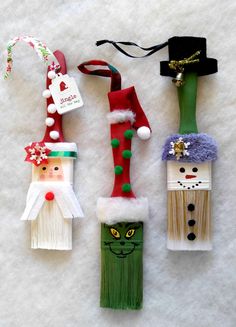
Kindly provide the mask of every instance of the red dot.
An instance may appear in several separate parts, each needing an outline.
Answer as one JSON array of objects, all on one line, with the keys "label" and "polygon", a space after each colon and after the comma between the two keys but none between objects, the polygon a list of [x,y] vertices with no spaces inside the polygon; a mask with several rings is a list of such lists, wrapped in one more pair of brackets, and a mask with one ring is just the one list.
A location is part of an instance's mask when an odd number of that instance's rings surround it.
[{"label": "red dot", "polygon": [[54,193],[52,192],[48,192],[47,194],[46,192],[45,199],[48,201],[52,201],[54,198]]}]

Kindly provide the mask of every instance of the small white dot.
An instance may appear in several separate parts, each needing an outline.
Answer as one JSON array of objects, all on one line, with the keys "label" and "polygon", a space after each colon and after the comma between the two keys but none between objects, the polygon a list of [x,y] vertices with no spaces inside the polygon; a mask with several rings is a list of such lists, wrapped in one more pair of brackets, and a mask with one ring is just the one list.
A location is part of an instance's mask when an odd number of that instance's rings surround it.
[{"label": "small white dot", "polygon": [[51,97],[51,93],[49,89],[47,89],[43,91],[42,96],[45,98],[50,98]]},{"label": "small white dot", "polygon": [[56,140],[59,138],[59,132],[55,131],[51,131],[49,134],[51,138],[51,139]]},{"label": "small white dot", "polygon": [[55,121],[53,118],[49,117],[47,119],[46,117],[45,124],[50,127],[54,125]]},{"label": "small white dot", "polygon": [[49,79],[53,79],[56,78],[56,74],[55,71],[49,71],[48,73],[48,77]]},{"label": "small white dot", "polygon": [[56,112],[57,110],[55,104],[50,104],[47,109],[48,112],[52,114]]}]

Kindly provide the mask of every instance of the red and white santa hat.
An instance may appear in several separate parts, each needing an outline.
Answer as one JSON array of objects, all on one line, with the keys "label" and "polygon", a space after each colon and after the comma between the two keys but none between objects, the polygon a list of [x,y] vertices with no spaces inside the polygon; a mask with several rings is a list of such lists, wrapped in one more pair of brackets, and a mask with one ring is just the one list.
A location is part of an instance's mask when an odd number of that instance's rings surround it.
[{"label": "red and white santa hat", "polygon": [[110,225],[120,222],[147,222],[149,214],[148,199],[144,197],[140,197],[136,198],[132,190],[130,179],[130,160],[132,155],[131,146],[131,140],[133,136],[132,128],[136,129],[138,137],[143,140],[149,139],[151,135],[151,129],[147,118],[139,102],[134,86],[131,87],[114,91],[108,93],[108,97],[110,105],[110,113],[107,114],[108,121],[111,126],[111,145],[113,149],[114,170],[115,176],[113,189],[111,197],[100,197],[97,202],[97,216],[100,222]]},{"label": "red and white santa hat", "polygon": [[[65,58],[62,52],[58,50],[53,53],[55,57],[59,64],[52,63],[48,68],[47,79],[46,84],[47,88],[42,93],[43,97],[46,98],[47,104],[47,117],[45,120],[46,129],[44,137],[41,142],[34,142],[29,145],[25,149],[27,153],[26,160],[33,163],[38,166],[42,163],[47,163],[48,157],[66,157],[74,159],[77,158],[77,147],[75,143],[69,143],[64,141],[62,126],[62,115],[58,113],[49,89],[50,84],[52,83],[52,79],[56,77],[55,69],[62,74],[66,74],[66,65]],[[35,154],[35,149],[37,152],[37,160],[33,154],[31,153]]]},{"label": "red and white santa hat", "polygon": [[45,99],[46,97],[47,107],[47,116],[45,120],[46,129],[45,134],[42,140],[38,142],[32,142],[25,148],[27,155],[25,160],[30,162],[38,166],[43,163],[46,164],[49,157],[62,157],[77,158],[77,147],[75,143],[69,143],[64,141],[62,126],[62,116],[58,113],[49,88],[53,80],[57,75],[59,73],[64,75],[67,71],[65,58],[62,52],[58,50],[53,53],[45,44],[31,36],[22,36],[20,37],[15,37],[8,42],[7,49],[7,65],[4,77],[5,79],[11,74],[13,60],[12,59],[12,49],[18,41],[24,41],[34,49],[40,58],[42,60],[48,65],[46,87],[42,94]]},{"label": "red and white santa hat", "polygon": [[[98,218],[101,223],[112,224],[125,221],[130,222],[135,222],[146,221],[148,218],[148,200],[142,197],[136,198],[132,189],[130,179],[130,160],[132,156],[131,145],[132,138],[134,134],[133,128],[137,130],[137,135],[144,140],[149,139],[151,132],[150,126],[147,118],[139,102],[134,86],[129,87],[125,89],[121,88],[121,76],[118,70],[110,64],[104,61],[95,59],[80,64],[78,68],[81,72],[90,75],[95,75],[111,78],[111,90],[108,94],[110,108],[110,112],[106,115],[110,124],[111,134],[111,143],[113,156],[115,176],[113,190],[110,197],[102,197],[98,199],[96,212]],[[102,70],[100,66],[108,67]],[[88,66],[94,67],[90,70]]]}]

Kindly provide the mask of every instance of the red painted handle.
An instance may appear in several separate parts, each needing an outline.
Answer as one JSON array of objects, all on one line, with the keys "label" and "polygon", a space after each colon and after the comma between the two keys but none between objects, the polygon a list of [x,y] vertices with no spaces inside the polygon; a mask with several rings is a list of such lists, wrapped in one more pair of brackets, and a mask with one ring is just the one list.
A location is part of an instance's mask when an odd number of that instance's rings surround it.
[{"label": "red painted handle", "polygon": [[[47,126],[46,129],[44,137],[41,142],[49,142],[53,143],[60,142],[64,142],[64,139],[62,125],[62,115],[58,114],[57,110],[56,112],[52,114],[47,112],[47,117],[53,118],[55,122],[53,126]],[[66,63],[64,55],[61,51],[57,50],[54,53],[54,54],[60,65],[60,73],[65,74],[67,73],[67,70]],[[57,131],[59,134],[59,138],[55,140],[53,140],[50,136],[50,132],[52,131]],[[52,97],[51,97],[47,99],[47,108],[50,104],[54,103]],[[46,84],[47,90],[52,81],[47,77],[46,82]],[[48,70],[49,72],[49,68],[48,66]]]}]

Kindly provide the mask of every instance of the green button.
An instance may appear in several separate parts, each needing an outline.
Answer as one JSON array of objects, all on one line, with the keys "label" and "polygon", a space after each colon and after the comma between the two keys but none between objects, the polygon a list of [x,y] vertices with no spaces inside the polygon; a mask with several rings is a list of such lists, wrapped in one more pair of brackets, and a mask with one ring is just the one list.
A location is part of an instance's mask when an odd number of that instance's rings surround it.
[{"label": "green button", "polygon": [[120,143],[120,141],[116,138],[115,138],[111,140],[111,144],[112,148],[116,148],[119,147]]},{"label": "green button", "polygon": [[124,150],[122,153],[123,158],[128,159],[132,157],[132,152],[129,150]]},{"label": "green button", "polygon": [[123,167],[118,165],[116,167],[115,165],[114,171],[116,175],[118,175],[122,174],[123,170]]},{"label": "green button", "polygon": [[129,129],[124,132],[124,137],[127,139],[132,139],[132,138],[134,134],[133,130]]},{"label": "green button", "polygon": [[122,185],[122,191],[125,192],[130,192],[131,190],[131,185],[128,183],[126,183]]}]

